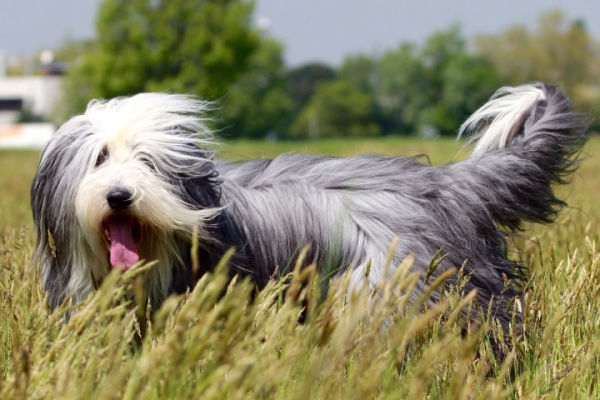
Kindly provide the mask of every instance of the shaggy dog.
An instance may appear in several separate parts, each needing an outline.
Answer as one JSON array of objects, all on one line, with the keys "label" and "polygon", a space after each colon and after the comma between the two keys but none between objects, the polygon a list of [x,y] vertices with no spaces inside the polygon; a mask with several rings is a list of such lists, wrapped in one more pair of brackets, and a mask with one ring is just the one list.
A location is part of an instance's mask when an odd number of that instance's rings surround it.
[{"label": "shaggy dog", "polygon": [[[565,175],[574,169],[586,125],[578,115],[569,111],[569,102],[557,88],[538,83],[511,88],[502,88],[463,124],[459,133],[473,132],[474,149],[468,160],[441,166],[426,165],[413,158],[362,156],[347,158],[297,155],[230,163],[213,158],[211,134],[202,116],[208,104],[184,95],[147,93],[105,101],[92,101],[83,115],[76,116],[61,126],[44,149],[31,192],[33,215],[37,232],[36,259],[41,266],[51,309],[68,297],[75,303],[92,294],[112,268],[127,269],[141,260],[157,262],[144,279],[154,309],[171,293],[180,293],[193,286],[198,277],[191,272],[191,235],[197,229],[200,244],[198,252],[201,272],[210,270],[229,247],[235,247],[232,272],[250,276],[259,288],[280,273],[303,246],[310,245],[309,259],[322,271],[351,271],[351,288],[373,287],[385,277],[384,263],[392,240],[397,238],[392,267],[409,255],[416,256],[412,269],[422,273],[414,297],[427,287],[424,277],[433,256],[441,250],[445,256],[433,275],[461,265],[468,280],[465,290],[477,289],[477,304],[506,328],[513,317],[509,301],[520,293],[508,282],[527,270],[506,257],[505,237],[519,229],[523,221],[551,222],[564,203],[555,197],[551,185],[564,182]],[[431,294],[431,303],[439,299],[439,293]]]}]

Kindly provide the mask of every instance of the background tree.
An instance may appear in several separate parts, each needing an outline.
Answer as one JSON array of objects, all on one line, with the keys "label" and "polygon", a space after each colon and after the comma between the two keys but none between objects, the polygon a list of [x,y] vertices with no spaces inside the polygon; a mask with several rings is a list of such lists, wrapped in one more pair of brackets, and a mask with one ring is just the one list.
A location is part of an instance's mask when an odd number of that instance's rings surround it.
[{"label": "background tree", "polygon": [[291,136],[299,138],[340,137],[373,136],[380,134],[380,128],[370,117],[370,111],[371,101],[369,95],[362,92],[350,83],[342,80],[337,80],[321,84],[312,98],[299,115],[291,128]]},{"label": "background tree", "polygon": [[289,92],[295,104],[295,112],[302,110],[316,92],[318,85],[324,82],[330,81],[336,78],[336,71],[330,66],[320,63],[309,63],[289,70],[287,79]]},{"label": "background tree", "polygon": [[248,71],[229,87],[227,93],[220,102],[223,117],[221,130],[226,136],[235,137],[242,136],[256,138],[262,138],[266,135],[277,137],[287,136],[294,108],[294,103],[287,90],[286,71],[282,56],[283,46],[278,42],[272,39],[261,40],[258,50],[251,58]]},{"label": "background tree", "polygon": [[338,78],[352,85],[358,90],[369,97],[369,119],[378,126],[381,133],[387,133],[391,131],[390,127],[391,123],[388,115],[384,113],[378,101],[378,89],[380,85],[381,78],[378,72],[378,67],[379,59],[364,55],[352,55],[344,59],[338,71]]},{"label": "background tree", "polygon": [[489,97],[500,84],[498,73],[492,64],[478,55],[470,53],[458,26],[453,26],[448,29],[437,32],[430,36],[421,49],[409,44],[403,44],[396,49],[385,53],[379,63],[379,72],[376,98],[379,107],[386,118],[385,131],[399,133],[411,133],[433,131],[445,134],[454,134],[462,121]]},{"label": "background tree", "polygon": [[513,26],[500,35],[484,35],[477,37],[475,42],[479,52],[496,66],[504,83],[514,85],[532,81],[542,81],[559,85],[572,99],[576,108],[583,108],[595,113],[600,110],[598,84],[600,80],[600,43],[589,34],[582,20],[568,20],[562,12],[555,10],[541,16],[536,30],[531,31],[520,25]]},{"label": "background tree", "polygon": [[405,42],[396,49],[386,52],[378,63],[378,85],[376,89],[377,104],[386,120],[386,131],[393,133],[413,133],[419,119],[419,115],[423,108],[427,106],[430,99],[430,84],[428,80],[428,76],[424,73],[425,67],[414,45]]},{"label": "background tree", "polygon": [[133,0],[125,2],[117,0],[105,0],[101,5],[96,22],[97,36],[93,48],[83,54],[80,60],[72,66],[65,88],[68,114],[81,111],[88,99],[97,97],[104,98],[146,91],[164,91],[190,93],[214,100],[224,95],[228,86],[248,69],[250,59],[259,45],[259,32],[250,25],[253,3],[244,0]]},{"label": "background tree", "polygon": [[457,129],[464,120],[490,97],[502,84],[496,69],[486,60],[481,57],[463,51],[453,55],[444,65],[443,69],[437,71],[439,78],[435,79],[433,91],[434,95],[429,106],[424,109],[419,118],[419,129],[429,126],[444,134],[455,134]]},{"label": "background tree", "polygon": [[[600,44],[587,31],[581,20],[570,21],[560,12],[554,11],[543,15],[536,30],[531,31],[522,26],[513,26],[502,34],[476,37],[475,50],[468,47],[458,24],[434,33],[420,46],[405,42],[380,56],[355,55],[346,58],[337,69],[323,63],[310,63],[289,70],[283,62],[283,44],[262,34],[250,24],[254,4],[251,0],[104,0],[97,15],[97,38],[84,42],[70,42],[57,52],[57,58],[71,66],[65,82],[65,101],[61,103],[60,115],[64,117],[80,112],[91,98],[107,98],[147,91],[187,92],[216,102],[218,109],[216,127],[227,137],[311,137],[425,133],[454,134],[462,121],[489,97],[498,87],[538,80],[559,84],[571,98],[576,108],[587,110],[594,114],[600,112]],[[594,127],[600,129],[600,118]]]},{"label": "background tree", "polygon": [[354,85],[356,88],[365,93],[374,93],[379,84],[379,76],[377,72],[377,59],[364,55],[354,55],[345,58],[339,68],[338,73],[339,78]]}]

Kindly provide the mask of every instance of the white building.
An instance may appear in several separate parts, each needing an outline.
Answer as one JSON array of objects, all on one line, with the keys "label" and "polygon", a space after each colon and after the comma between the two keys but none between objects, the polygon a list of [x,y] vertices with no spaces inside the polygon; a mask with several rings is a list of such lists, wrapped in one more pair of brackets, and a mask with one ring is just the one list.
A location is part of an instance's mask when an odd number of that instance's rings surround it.
[{"label": "white building", "polygon": [[41,76],[20,76],[0,77],[0,126],[15,122],[22,110],[28,110],[35,114],[49,118],[53,111],[56,103],[60,98],[62,80],[62,76]]},{"label": "white building", "polygon": [[6,76],[5,71],[6,65],[4,58],[0,52],[0,148],[29,147],[42,147],[54,130],[53,123],[17,124],[19,117],[23,111],[25,111],[49,120],[61,95],[62,76],[53,74],[24,76]]}]

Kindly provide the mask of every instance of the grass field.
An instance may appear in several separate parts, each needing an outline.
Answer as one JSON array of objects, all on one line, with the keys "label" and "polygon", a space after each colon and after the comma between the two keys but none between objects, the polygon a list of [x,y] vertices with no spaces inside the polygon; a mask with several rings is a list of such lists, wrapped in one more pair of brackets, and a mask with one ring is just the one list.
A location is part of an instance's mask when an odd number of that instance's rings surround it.
[{"label": "grass field", "polygon": [[[281,398],[286,399],[510,398],[553,399],[600,398],[600,269],[598,196],[600,192],[600,140],[595,138],[587,144],[588,155],[569,186],[558,190],[570,205],[552,226],[531,226],[511,243],[511,256],[532,266],[523,306],[525,335],[503,361],[495,360],[484,337],[485,327],[472,326],[463,338],[457,311],[468,305],[469,299],[450,294],[440,305],[420,313],[389,285],[374,312],[364,292],[345,302],[342,290],[330,290],[326,297],[319,299],[319,278],[309,271],[294,275],[284,299],[281,295],[284,282],[274,283],[249,302],[251,288],[247,282],[228,282],[222,270],[203,278],[191,294],[167,301],[150,326],[141,347],[135,345],[135,298],[129,296],[143,270],[111,275],[97,294],[84,304],[67,324],[63,322],[64,309],[49,315],[36,271],[28,267],[34,241],[29,206],[29,188],[39,155],[34,152],[0,151],[0,363],[0,399],[38,398],[215,399]],[[451,140],[431,141],[390,138],[382,140],[275,143],[242,141],[226,143],[220,152],[227,159],[269,157],[284,151],[292,151],[344,155],[367,153],[410,155],[428,153],[434,165],[462,158],[461,144]],[[414,275],[396,276],[398,284],[410,290]],[[306,323],[297,323],[302,304],[309,304]],[[333,285],[345,285],[343,278]]]}]

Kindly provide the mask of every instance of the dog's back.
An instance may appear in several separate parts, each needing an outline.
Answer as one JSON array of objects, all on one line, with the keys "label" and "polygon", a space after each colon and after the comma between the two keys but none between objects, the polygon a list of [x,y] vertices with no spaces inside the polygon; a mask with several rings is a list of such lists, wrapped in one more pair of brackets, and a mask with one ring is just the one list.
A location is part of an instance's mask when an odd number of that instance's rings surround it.
[{"label": "dog's back", "polygon": [[[397,238],[393,265],[397,265],[410,254],[415,255],[414,269],[420,270],[424,276],[432,257],[441,250],[445,257],[433,275],[452,267],[462,268],[470,277],[465,290],[477,290],[478,305],[486,310],[493,297],[493,315],[506,327],[513,316],[508,302],[519,294],[507,281],[520,276],[526,269],[506,257],[505,235],[519,229],[523,221],[551,222],[563,203],[553,195],[552,184],[563,183],[566,176],[576,165],[576,156],[583,141],[584,119],[569,111],[569,102],[555,87],[539,84],[517,87],[502,89],[463,125],[461,132],[473,131],[475,145],[471,158],[454,164],[439,166],[424,165],[415,159],[366,156],[347,158],[283,155],[271,160],[260,160],[222,168],[222,198],[225,211],[244,233],[245,240],[240,248],[252,259],[256,281],[263,283],[290,265],[290,260],[305,244],[311,247],[311,260],[322,270],[353,268],[352,281],[354,288],[364,283],[372,287],[384,277],[384,263],[391,241]],[[366,267],[369,262],[372,268],[365,283]],[[427,286],[421,281],[415,296]]]}]

